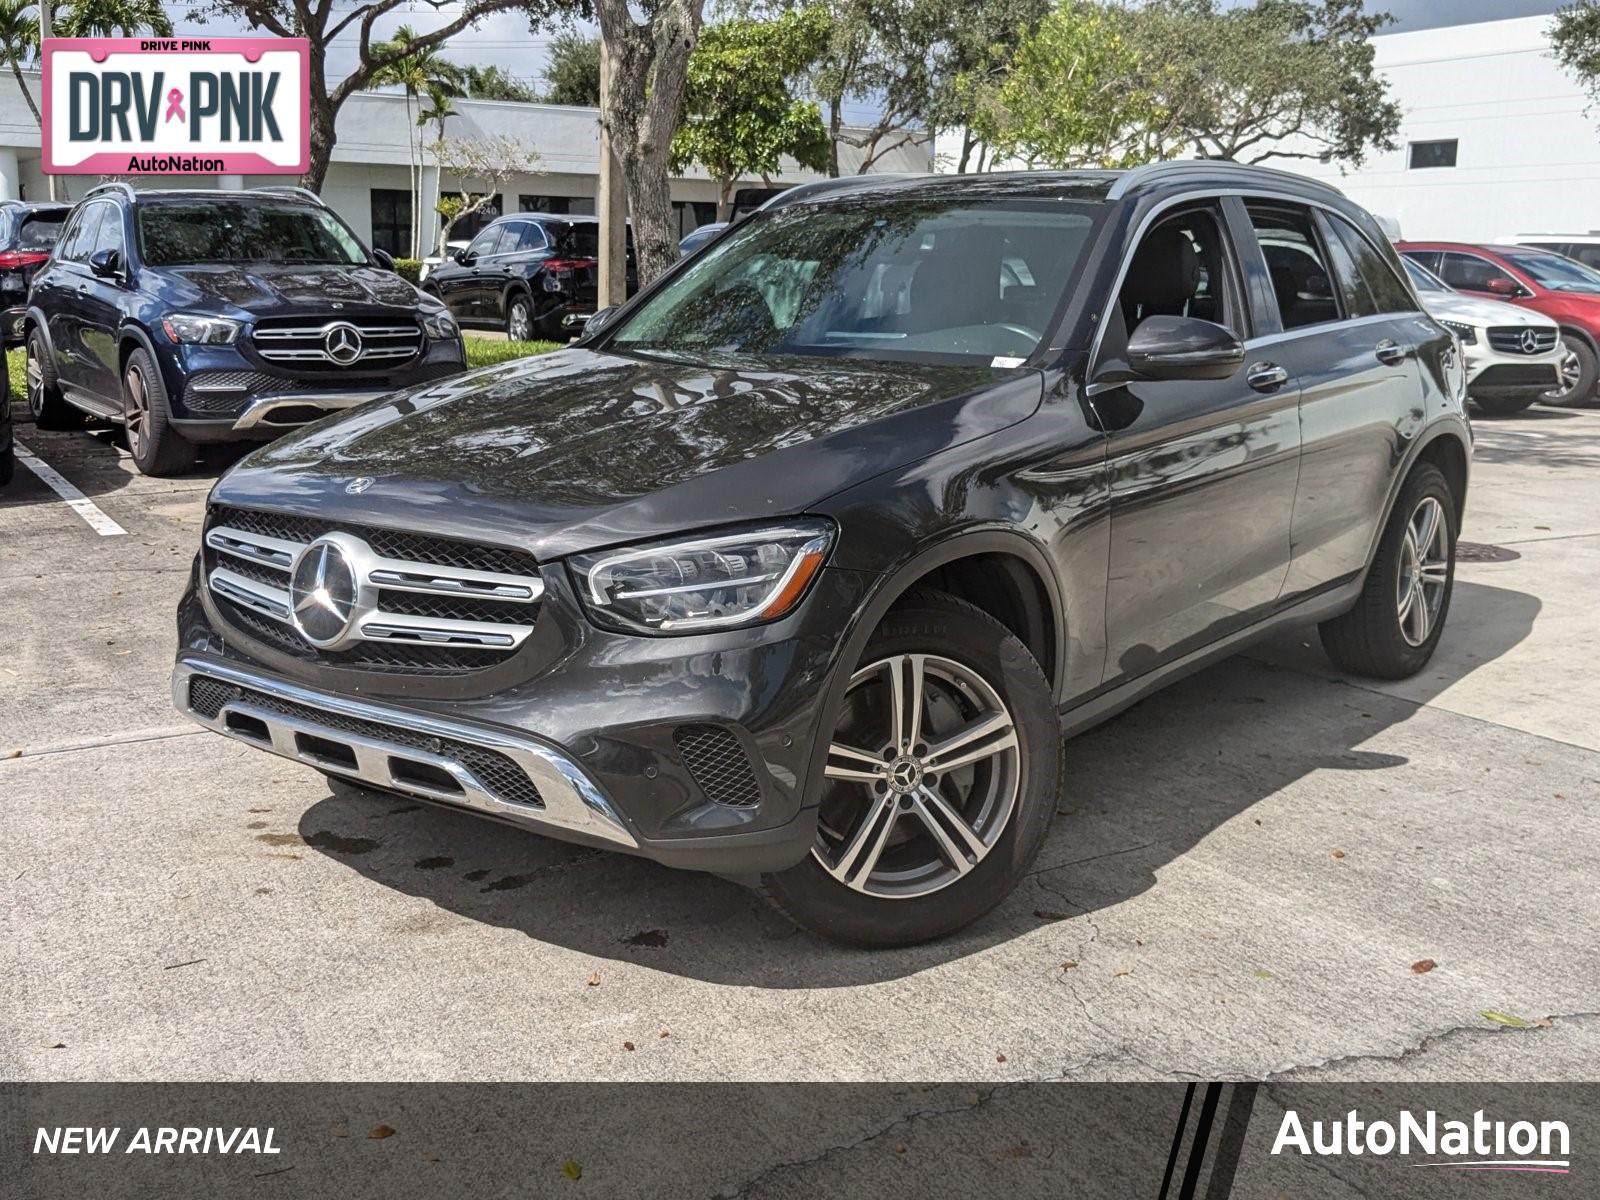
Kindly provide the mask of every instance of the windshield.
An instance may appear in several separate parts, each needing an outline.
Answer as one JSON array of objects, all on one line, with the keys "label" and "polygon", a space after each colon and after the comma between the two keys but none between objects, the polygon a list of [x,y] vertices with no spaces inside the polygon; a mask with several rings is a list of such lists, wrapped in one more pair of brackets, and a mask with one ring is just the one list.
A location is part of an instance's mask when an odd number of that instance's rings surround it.
[{"label": "windshield", "polygon": [[1417,292],[1448,293],[1454,291],[1441,280],[1415,261],[1402,255],[1401,260]]},{"label": "windshield", "polygon": [[66,210],[47,210],[22,216],[15,238],[17,251],[48,252],[58,240],[66,215]]},{"label": "windshield", "polygon": [[1015,366],[1037,348],[1079,265],[1101,212],[1099,205],[1059,200],[953,203],[948,200],[874,200],[770,209],[749,219],[699,256],[612,334],[609,347],[675,355],[727,354],[827,356]]},{"label": "windshield", "polygon": [[357,238],[328,211],[305,204],[207,200],[147,203],[137,207],[137,226],[141,261],[150,266],[249,262],[361,265],[370,261]]},{"label": "windshield", "polygon": [[1600,272],[1557,254],[1541,253],[1502,252],[1502,257],[1532,278],[1540,285],[1551,290],[1589,293],[1600,292]]}]

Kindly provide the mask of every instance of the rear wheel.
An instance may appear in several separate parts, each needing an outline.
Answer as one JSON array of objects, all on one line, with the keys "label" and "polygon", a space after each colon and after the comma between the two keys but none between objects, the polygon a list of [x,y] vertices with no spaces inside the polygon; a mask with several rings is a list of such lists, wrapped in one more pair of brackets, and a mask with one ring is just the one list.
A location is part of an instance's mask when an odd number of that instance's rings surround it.
[{"label": "rear wheel", "polygon": [[13,480],[15,469],[14,447],[9,443],[0,452],[0,488],[7,485]]},{"label": "rear wheel", "polygon": [[59,387],[53,360],[40,331],[35,327],[29,332],[26,344],[25,379],[28,409],[37,427],[43,430],[65,430],[79,428],[83,422],[83,414],[64,399]]},{"label": "rear wheel", "polygon": [[1051,690],[1037,662],[1017,638],[985,612],[943,593],[925,592],[889,614],[873,636],[848,684],[829,747],[814,851],[799,865],[761,880],[766,897],[799,924],[830,938],[870,946],[906,945],[935,938],[965,926],[999,903],[1018,883],[1043,843],[1059,794],[1063,745]]},{"label": "rear wheel", "polygon": [[1456,547],[1455,502],[1444,474],[1436,467],[1424,462],[1412,472],[1393,511],[1357,605],[1348,612],[1319,626],[1322,643],[1334,664],[1351,673],[1385,679],[1401,679],[1417,673],[1429,661],[1441,635],[1451,600]]},{"label": "rear wheel", "polygon": [[534,327],[533,313],[531,301],[525,293],[515,293],[510,298],[507,304],[506,331],[508,339],[515,341],[532,341]]},{"label": "rear wheel", "polygon": [[1600,359],[1586,340],[1572,334],[1562,333],[1564,353],[1560,368],[1561,385],[1541,397],[1545,404],[1560,406],[1583,406],[1593,401],[1597,382],[1600,382]]},{"label": "rear wheel", "polygon": [[181,472],[194,462],[194,449],[170,423],[170,412],[163,382],[147,350],[137,349],[130,357],[124,370],[123,387],[124,422],[128,446],[136,466],[144,475],[163,476]]}]

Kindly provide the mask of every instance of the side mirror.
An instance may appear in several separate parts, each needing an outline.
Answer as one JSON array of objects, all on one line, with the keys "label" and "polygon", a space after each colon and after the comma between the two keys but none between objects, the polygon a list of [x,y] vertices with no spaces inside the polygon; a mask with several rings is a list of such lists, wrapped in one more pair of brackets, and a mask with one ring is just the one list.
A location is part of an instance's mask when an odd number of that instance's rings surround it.
[{"label": "side mirror", "polygon": [[1502,276],[1494,276],[1486,280],[1483,286],[1485,291],[1502,296],[1515,296],[1519,294],[1521,289],[1511,280]]},{"label": "side mirror", "polygon": [[457,264],[465,266],[470,265],[476,256],[468,249],[460,249],[453,252],[451,256]]},{"label": "side mirror", "polygon": [[1245,355],[1243,344],[1232,331],[1216,323],[1194,318],[1156,315],[1145,319],[1135,329],[1128,342],[1127,355],[1126,379],[1112,379],[1102,375],[1095,382],[1126,382],[1132,380],[1166,381],[1173,380],[1220,380],[1230,378],[1242,366]]},{"label": "side mirror", "polygon": [[116,277],[121,273],[122,259],[120,251],[113,249],[103,249],[94,252],[88,259],[88,264],[92,273],[97,277],[106,278]]},{"label": "side mirror", "polygon": [[613,317],[617,310],[617,306],[608,306],[597,311],[588,318],[583,327],[582,336],[588,336],[597,332]]},{"label": "side mirror", "polygon": [[391,272],[395,272],[395,263],[393,258],[387,251],[375,248],[372,252],[372,258],[375,264],[380,268]]}]

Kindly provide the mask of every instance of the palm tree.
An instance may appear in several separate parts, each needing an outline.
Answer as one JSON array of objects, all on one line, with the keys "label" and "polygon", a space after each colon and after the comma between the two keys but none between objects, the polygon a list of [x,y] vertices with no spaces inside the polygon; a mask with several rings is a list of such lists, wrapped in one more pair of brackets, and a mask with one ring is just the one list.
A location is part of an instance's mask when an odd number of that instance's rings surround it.
[{"label": "palm tree", "polygon": [[148,33],[161,37],[172,36],[173,27],[159,0],[72,0],[54,22],[51,35],[63,37],[135,37]]},{"label": "palm tree", "polygon": [[[418,122],[419,128],[433,121],[437,128],[437,137],[435,141],[435,184],[433,201],[429,211],[437,208],[441,181],[443,149],[447,118],[460,115],[451,105],[452,99],[461,94],[456,84],[437,79],[428,86],[428,106],[419,113]],[[443,255],[443,239],[441,235],[438,253]],[[423,223],[419,221],[418,229],[423,228]]]},{"label": "palm tree", "polygon": [[40,29],[35,5],[28,0],[0,0],[0,50],[36,122],[42,124],[40,111],[22,72],[25,63],[30,65],[38,55],[40,44]]},{"label": "palm tree", "polygon": [[[433,46],[419,50],[409,50],[374,75],[373,86],[394,85],[402,87],[406,96],[412,204],[412,220],[411,237],[413,253],[417,250],[421,225],[421,177],[418,160],[421,147],[421,134],[415,116],[416,99],[435,85],[458,86],[461,70],[443,59]],[[377,46],[375,52],[381,56],[411,47],[418,35],[409,25],[396,28],[393,38]]]}]

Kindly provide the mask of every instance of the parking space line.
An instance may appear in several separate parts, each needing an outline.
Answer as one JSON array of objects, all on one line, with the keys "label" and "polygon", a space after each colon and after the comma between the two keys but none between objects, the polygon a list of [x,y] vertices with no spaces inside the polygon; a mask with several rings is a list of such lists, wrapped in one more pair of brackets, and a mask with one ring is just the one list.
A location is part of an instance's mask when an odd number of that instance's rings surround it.
[{"label": "parking space line", "polygon": [[100,509],[66,478],[30,451],[21,442],[14,442],[15,457],[48,486],[92,528],[101,536],[125,535],[127,531]]}]

